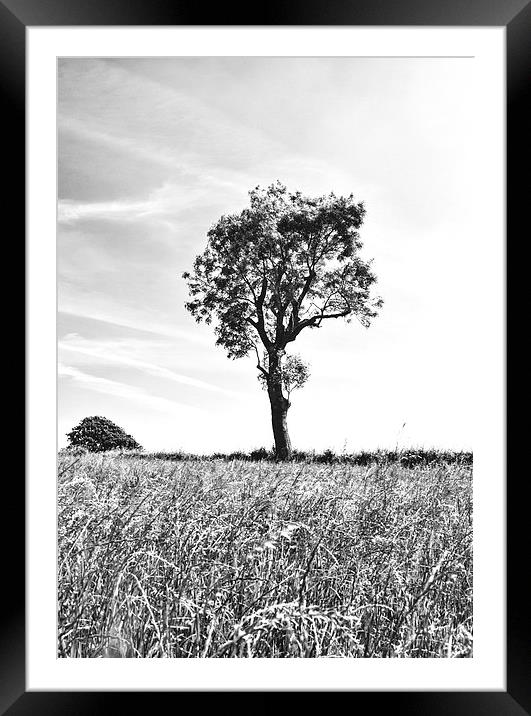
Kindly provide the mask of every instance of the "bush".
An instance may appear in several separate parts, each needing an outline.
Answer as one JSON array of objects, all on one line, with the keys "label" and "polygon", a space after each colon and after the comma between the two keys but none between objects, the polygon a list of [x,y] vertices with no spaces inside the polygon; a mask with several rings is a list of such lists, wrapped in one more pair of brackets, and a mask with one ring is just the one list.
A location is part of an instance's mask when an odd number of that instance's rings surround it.
[{"label": "bush", "polygon": [[250,451],[249,458],[252,461],[270,460],[274,459],[274,455],[273,451],[270,451],[263,447]]},{"label": "bush", "polygon": [[69,440],[69,447],[79,448],[83,448],[91,452],[101,452],[114,449],[133,450],[142,450],[142,446],[137,443],[132,436],[128,434],[121,428],[107,418],[99,416],[91,416],[83,419],[67,436]]}]

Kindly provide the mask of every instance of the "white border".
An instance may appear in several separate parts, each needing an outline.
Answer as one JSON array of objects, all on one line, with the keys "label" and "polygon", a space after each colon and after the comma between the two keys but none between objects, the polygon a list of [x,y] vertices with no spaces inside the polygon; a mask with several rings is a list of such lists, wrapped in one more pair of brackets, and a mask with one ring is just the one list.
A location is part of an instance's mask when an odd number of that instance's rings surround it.
[{"label": "white border", "polygon": [[[374,690],[506,690],[505,657],[505,415],[504,377],[505,311],[505,28],[454,28],[260,27],[238,28],[208,27],[162,28],[27,28],[27,100],[28,178],[27,182],[28,274],[28,408],[27,541],[27,690],[40,690],[324,690],[331,689]],[[474,657],[470,659],[381,660],[377,659],[251,660],[89,660],[56,658],[56,481],[56,284],[55,261],[56,203],[56,61],[58,56],[173,56],[177,55],[392,56],[473,56],[477,74],[477,93],[493,138],[480,171],[491,177],[486,203],[490,212],[484,252],[478,259],[476,320],[473,327],[480,349],[477,437],[474,446]]]}]

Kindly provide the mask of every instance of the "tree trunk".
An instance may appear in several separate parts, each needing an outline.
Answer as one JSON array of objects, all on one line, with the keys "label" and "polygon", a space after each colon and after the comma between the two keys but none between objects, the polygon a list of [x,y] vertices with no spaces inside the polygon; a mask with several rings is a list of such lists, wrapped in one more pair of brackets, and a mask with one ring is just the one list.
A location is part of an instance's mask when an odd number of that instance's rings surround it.
[{"label": "tree trunk", "polygon": [[289,460],[292,456],[292,448],[287,426],[287,413],[290,406],[289,400],[283,395],[282,388],[282,372],[280,360],[280,356],[270,356],[269,357],[269,370],[268,391],[271,407],[272,425],[275,444],[275,454],[277,459],[282,460]]}]

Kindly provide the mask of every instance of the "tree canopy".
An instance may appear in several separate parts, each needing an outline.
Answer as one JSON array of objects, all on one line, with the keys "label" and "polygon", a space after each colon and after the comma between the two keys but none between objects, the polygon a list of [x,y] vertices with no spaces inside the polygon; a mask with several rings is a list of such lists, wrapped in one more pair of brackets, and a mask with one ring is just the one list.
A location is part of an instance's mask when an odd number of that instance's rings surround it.
[{"label": "tree canopy", "polygon": [[90,452],[101,452],[113,449],[142,450],[142,448],[131,435],[128,434],[120,427],[107,418],[100,416],[92,416],[85,418],[67,434],[69,441],[69,446],[74,447],[81,447],[86,449]]},{"label": "tree canopy", "polygon": [[185,306],[198,321],[216,322],[217,345],[223,346],[231,358],[244,357],[261,342],[268,353],[281,352],[306,328],[318,328],[328,319],[344,317],[347,321],[355,317],[366,327],[383,303],[381,298],[371,296],[371,288],[376,280],[369,261],[365,261],[358,255],[362,245],[358,231],[363,221],[366,208],[352,196],[342,197],[331,194],[313,198],[290,192],[279,182],[264,189],[258,187],[250,192],[250,206],[238,214],[222,216],[209,231],[207,247],[195,260],[192,273],[182,274],[188,282],[191,299]]}]

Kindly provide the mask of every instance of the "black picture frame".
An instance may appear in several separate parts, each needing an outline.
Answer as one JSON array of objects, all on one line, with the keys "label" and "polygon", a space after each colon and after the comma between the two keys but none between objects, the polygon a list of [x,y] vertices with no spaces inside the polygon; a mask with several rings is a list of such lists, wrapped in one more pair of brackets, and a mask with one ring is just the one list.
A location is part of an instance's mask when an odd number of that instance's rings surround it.
[{"label": "black picture frame", "polygon": [[[25,194],[25,31],[28,26],[183,25],[299,25],[506,26],[507,46],[507,260],[512,256],[508,246],[517,247],[525,229],[524,212],[529,201],[525,179],[528,164],[525,149],[528,144],[529,111],[524,103],[531,76],[531,4],[529,0],[391,0],[306,0],[305,4],[274,0],[257,6],[218,5],[208,9],[185,0],[0,0],[0,72],[3,101],[4,146],[12,151],[5,204],[17,219],[12,228],[11,247],[24,254]],[[511,470],[512,462],[507,457],[507,692],[348,692],[349,704],[356,708],[387,709],[400,714],[450,714],[520,716],[531,713],[531,674],[528,595],[522,583],[527,569],[524,547],[528,542],[525,476]],[[26,714],[95,714],[126,711],[130,700],[137,708],[153,708],[155,701],[171,699],[174,707],[182,704],[183,692],[27,692],[25,686],[25,565],[23,520],[8,520],[3,516],[3,581],[7,607],[0,612],[0,712],[15,716]],[[8,513],[23,509],[25,489],[19,461],[4,475],[3,496]],[[230,694],[201,693],[201,698],[214,695],[218,704],[235,702]],[[5,325],[6,336],[21,334],[21,321],[12,319],[12,326]],[[507,440],[507,456],[514,454],[509,448],[518,442],[517,428]],[[266,692],[259,699],[267,707],[275,693]],[[511,393],[507,372],[507,409]],[[507,310],[507,331],[510,336],[510,314]],[[313,692],[317,707],[322,696]],[[513,290],[506,292],[509,306]],[[283,701],[281,708],[291,708]]]}]

